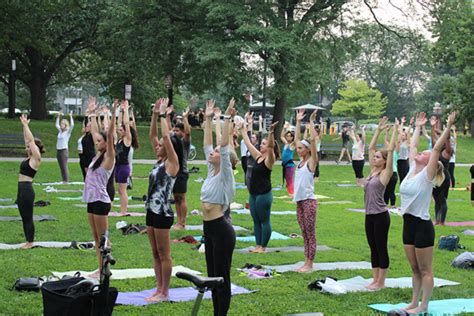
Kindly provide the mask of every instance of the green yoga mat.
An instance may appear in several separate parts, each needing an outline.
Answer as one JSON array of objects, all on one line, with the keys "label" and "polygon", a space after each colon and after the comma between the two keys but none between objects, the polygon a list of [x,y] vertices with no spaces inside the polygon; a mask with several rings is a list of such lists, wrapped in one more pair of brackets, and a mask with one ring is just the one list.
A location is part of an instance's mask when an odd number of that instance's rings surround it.
[{"label": "green yoga mat", "polygon": [[[428,311],[429,315],[450,315],[462,313],[474,312],[474,298],[469,298],[467,299],[454,299],[440,300],[430,301],[429,304]],[[408,303],[400,303],[398,304],[375,304],[367,305],[371,308],[379,311],[388,313],[389,311],[399,309],[404,307],[408,305]]]}]

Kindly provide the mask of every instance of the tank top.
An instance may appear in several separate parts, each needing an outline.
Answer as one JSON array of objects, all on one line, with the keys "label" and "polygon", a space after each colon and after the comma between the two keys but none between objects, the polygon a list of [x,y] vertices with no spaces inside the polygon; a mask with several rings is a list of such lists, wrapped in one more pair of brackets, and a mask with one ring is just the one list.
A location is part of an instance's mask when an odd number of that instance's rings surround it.
[{"label": "tank top", "polygon": [[129,164],[128,157],[130,149],[130,146],[126,146],[123,142],[123,140],[120,140],[116,145],[116,164],[121,165],[127,165]]},{"label": "tank top", "polygon": [[345,143],[349,142],[349,133],[346,131],[342,131],[341,134],[343,143]]},{"label": "tank top", "polygon": [[399,156],[398,160],[407,160],[409,155],[409,150],[408,146],[406,142],[401,142],[399,147]]},{"label": "tank top", "polygon": [[290,145],[288,144],[284,146],[282,153],[282,164],[286,167],[291,167],[295,166],[293,159],[294,150],[292,150]]},{"label": "tank top", "polygon": [[297,202],[299,201],[311,199],[314,200],[316,199],[314,193],[314,172],[311,172],[308,167],[308,160],[301,165],[301,161],[297,167],[295,171],[295,181],[294,194],[293,201]]},{"label": "tank top", "polygon": [[147,212],[150,211],[156,214],[168,217],[174,217],[170,202],[172,190],[176,179],[176,177],[169,176],[166,172],[165,162],[157,162],[152,169],[149,174],[149,182],[147,199],[145,202],[145,209]]},{"label": "tank top", "polygon": [[261,163],[255,162],[253,166],[251,177],[249,184],[249,193],[255,195],[263,194],[267,193],[272,190],[271,183],[271,170],[266,167],[265,163],[265,159],[262,159]]},{"label": "tank top", "polygon": [[95,148],[93,138],[91,133],[87,133],[82,137],[81,141],[82,147],[82,154],[87,157],[94,157],[95,155]]},{"label": "tank top", "polygon": [[37,171],[32,168],[29,163],[30,159],[30,158],[27,159],[22,161],[20,165],[20,169],[19,174],[33,178],[34,178],[35,175]]},{"label": "tank top", "polygon": [[85,180],[84,188],[83,197],[84,202],[89,203],[100,201],[106,203],[111,203],[109,195],[107,192],[107,184],[112,173],[114,168],[108,170],[100,166],[94,170],[92,167],[99,156],[96,156],[92,161],[88,168]]},{"label": "tank top", "polygon": [[367,178],[367,181],[364,187],[364,200],[365,210],[367,215],[373,215],[382,213],[388,210],[385,201],[384,203],[384,198],[385,186],[380,182],[379,175],[372,175]]},{"label": "tank top", "polygon": [[352,160],[364,160],[364,155],[365,145],[363,141],[361,139],[359,142],[355,142],[353,145],[352,150]]}]

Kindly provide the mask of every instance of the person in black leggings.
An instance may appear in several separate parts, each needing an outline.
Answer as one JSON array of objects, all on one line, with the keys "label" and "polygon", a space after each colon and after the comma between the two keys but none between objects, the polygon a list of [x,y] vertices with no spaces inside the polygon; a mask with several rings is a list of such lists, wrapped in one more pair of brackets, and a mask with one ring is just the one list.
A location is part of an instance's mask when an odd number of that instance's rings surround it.
[{"label": "person in black leggings", "polygon": [[[394,150],[393,153],[392,165],[393,173],[386,187],[384,194],[384,201],[388,206],[389,204],[391,209],[396,207],[396,196],[395,191],[398,180],[397,164],[398,158],[398,152]],[[388,136],[390,131],[390,127],[386,129],[384,144],[385,149],[389,147],[389,141]]]},{"label": "person in black leggings", "polygon": [[89,166],[95,156],[95,147],[92,135],[90,131],[91,129],[91,124],[87,115],[84,119],[84,134],[81,138],[82,153],[79,154],[80,165],[84,180],[85,179],[87,172]]},{"label": "person in black leggings", "polygon": [[471,185],[470,189],[471,193],[471,203],[474,208],[474,165],[471,165],[470,171],[471,175]]},{"label": "person in black leggings", "polygon": [[35,229],[33,221],[33,210],[35,194],[32,183],[34,177],[40,166],[41,154],[44,153],[43,145],[40,139],[34,138],[29,128],[29,121],[26,115],[22,114],[20,118],[23,128],[24,139],[28,158],[21,163],[18,183],[17,204],[22,220],[25,237],[27,242],[21,247],[24,249],[29,249],[33,247]]}]

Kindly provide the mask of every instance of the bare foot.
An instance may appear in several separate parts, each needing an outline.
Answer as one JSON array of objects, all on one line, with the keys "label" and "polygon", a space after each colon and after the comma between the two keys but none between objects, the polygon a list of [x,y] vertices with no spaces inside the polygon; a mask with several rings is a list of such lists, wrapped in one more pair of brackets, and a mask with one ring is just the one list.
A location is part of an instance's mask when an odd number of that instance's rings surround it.
[{"label": "bare foot", "polygon": [[418,306],[418,304],[416,303],[410,303],[410,304],[400,309],[406,311],[419,307]]},{"label": "bare foot", "polygon": [[147,300],[148,300],[154,297],[159,296],[162,294],[161,291],[161,289],[157,289],[152,295],[144,299]]},{"label": "bare foot", "polygon": [[421,313],[421,314],[425,314],[427,312],[427,308],[424,307],[420,305],[420,306],[410,309],[409,309],[405,311],[409,314],[412,314],[417,315]]},{"label": "bare foot", "polygon": [[98,270],[86,276],[87,278],[91,278],[98,279],[100,276],[100,271]]},{"label": "bare foot", "polygon": [[185,228],[185,226],[179,223],[176,224],[171,227],[171,230],[175,230],[173,231],[180,230],[184,230]]},{"label": "bare foot", "polygon": [[376,281],[372,281],[370,284],[363,286],[368,289],[375,284],[376,284]]},{"label": "bare foot", "polygon": [[28,242],[24,244],[21,248],[22,249],[29,249],[33,248],[34,245],[33,242]]},{"label": "bare foot", "polygon": [[372,284],[368,286],[367,285],[367,289],[371,290],[372,291],[376,291],[380,290],[386,286],[383,284],[375,283],[373,284]]},{"label": "bare foot", "polygon": [[295,270],[296,272],[303,273],[309,272],[313,270],[312,266],[308,266],[304,265],[303,266]]},{"label": "bare foot", "polygon": [[160,294],[148,297],[144,299],[148,302],[152,302],[156,303],[165,302],[169,301],[169,297],[164,295],[160,293]]},{"label": "bare foot", "polygon": [[258,245],[254,248],[249,250],[250,253],[257,253],[261,252],[262,247]]}]

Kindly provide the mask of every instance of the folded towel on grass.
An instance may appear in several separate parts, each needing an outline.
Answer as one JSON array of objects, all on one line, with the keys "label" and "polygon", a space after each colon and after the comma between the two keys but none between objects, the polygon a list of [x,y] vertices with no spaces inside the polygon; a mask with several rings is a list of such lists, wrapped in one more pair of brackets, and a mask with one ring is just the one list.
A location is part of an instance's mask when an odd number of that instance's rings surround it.
[{"label": "folded towel on grass", "polygon": [[[467,313],[474,312],[474,298],[462,298],[458,299],[434,300],[429,302],[428,309],[429,315],[452,315],[462,313]],[[389,311],[394,310],[400,309],[408,305],[408,303],[401,303],[397,304],[372,304],[367,306],[378,311],[384,312],[388,313]]]}]

